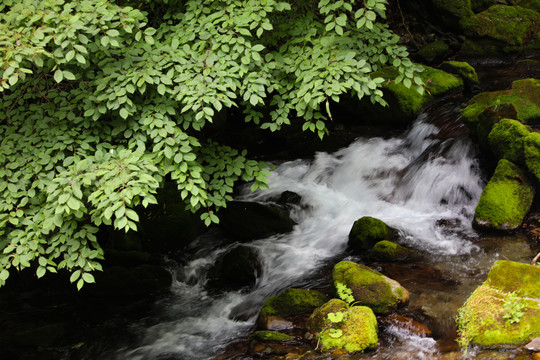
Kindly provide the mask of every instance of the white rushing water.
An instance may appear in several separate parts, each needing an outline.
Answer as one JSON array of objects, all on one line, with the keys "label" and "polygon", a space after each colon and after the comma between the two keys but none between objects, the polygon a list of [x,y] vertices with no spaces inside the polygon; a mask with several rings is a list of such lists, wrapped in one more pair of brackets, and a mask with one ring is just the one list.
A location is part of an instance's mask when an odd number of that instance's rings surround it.
[{"label": "white rushing water", "polygon": [[[482,191],[482,185],[472,146],[467,139],[436,140],[437,128],[420,120],[402,137],[386,139],[381,138],[359,139],[349,146],[333,154],[318,153],[312,161],[299,160],[282,163],[273,172],[270,178],[270,190],[243,194],[241,199],[262,202],[277,198],[283,191],[291,191],[302,196],[302,205],[292,211],[292,216],[298,224],[291,233],[250,242],[261,257],[263,272],[254,290],[248,293],[233,292],[216,295],[208,294],[204,287],[205,271],[225,249],[200,251],[177,275],[172,289],[173,295],[158,304],[164,314],[155,324],[141,331],[145,334],[138,347],[123,350],[114,354],[114,358],[127,359],[207,359],[217,354],[226,344],[246,334],[254,323],[256,315],[265,299],[296,283],[311,274],[327,260],[345,250],[349,232],[355,220],[363,216],[375,217],[398,229],[404,242],[408,245],[434,254],[449,255],[468,254],[475,246],[465,238],[473,232],[470,225],[474,207]],[[436,224],[443,218],[455,225],[451,231],[444,231]],[[231,315],[240,312],[250,315],[245,321],[232,320]]]}]

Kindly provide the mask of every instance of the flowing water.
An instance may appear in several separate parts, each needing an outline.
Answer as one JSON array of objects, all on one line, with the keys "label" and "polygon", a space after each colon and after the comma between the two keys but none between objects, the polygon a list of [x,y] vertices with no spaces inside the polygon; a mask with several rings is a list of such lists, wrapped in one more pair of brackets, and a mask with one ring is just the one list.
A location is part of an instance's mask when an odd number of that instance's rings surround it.
[{"label": "flowing water", "polygon": [[298,160],[283,162],[271,173],[269,190],[252,193],[247,190],[239,196],[244,200],[270,203],[286,190],[301,195],[302,203],[291,210],[291,215],[298,224],[291,233],[259,239],[248,244],[260,255],[263,270],[253,290],[240,292],[212,292],[205,288],[206,271],[220,255],[237,244],[218,247],[219,240],[211,233],[193,245],[190,261],[172,269],[176,277],[169,296],[157,303],[153,319],[133,325],[130,331],[138,336],[135,342],[108,353],[112,359],[210,359],[221,353],[227,345],[246,336],[252,330],[257,314],[265,299],[291,286],[318,287],[328,281],[319,269],[331,266],[345,257],[361,262],[363,258],[346,253],[348,234],[355,220],[363,216],[379,218],[398,230],[402,244],[417,250],[423,257],[420,264],[368,264],[395,278],[411,291],[411,300],[406,314],[419,319],[427,319],[434,332],[433,337],[420,337],[392,327],[384,329],[379,350],[363,357],[395,360],[401,354],[410,359],[433,359],[443,353],[443,342],[453,343],[455,312],[471,291],[481,282],[490,266],[496,259],[515,256],[506,254],[523,254],[523,249],[505,248],[506,241],[503,237],[489,242],[491,247],[487,250],[471,227],[472,215],[484,184],[474,148],[456,115],[456,104],[449,102],[438,104],[437,110],[422,114],[412,126],[400,136],[387,138],[359,138],[349,146],[334,153],[318,153],[312,160]]}]

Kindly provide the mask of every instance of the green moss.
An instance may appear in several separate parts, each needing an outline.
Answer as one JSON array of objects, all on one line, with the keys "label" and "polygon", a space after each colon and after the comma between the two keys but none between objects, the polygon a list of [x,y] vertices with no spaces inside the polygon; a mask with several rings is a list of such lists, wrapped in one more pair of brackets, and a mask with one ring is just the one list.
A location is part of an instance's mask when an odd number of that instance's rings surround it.
[{"label": "green moss", "polygon": [[421,49],[417,52],[417,56],[418,56],[425,61],[430,62],[434,62],[434,61],[443,59],[446,54],[449,50],[449,46],[442,40],[437,40],[427,45]]},{"label": "green moss", "polygon": [[286,290],[278,296],[271,297],[265,302],[261,311],[260,316],[278,315],[283,316],[294,315],[308,313],[325,303],[328,299],[327,295],[321,292],[315,290],[297,289],[292,288]]},{"label": "green moss", "polygon": [[458,76],[462,78],[469,86],[478,84],[479,82],[478,76],[474,67],[466,62],[456,61],[446,61],[441,64],[440,69],[447,72]]},{"label": "green moss", "polygon": [[407,302],[410,294],[397,282],[364,265],[359,264],[349,261],[342,261],[335,265],[333,272],[333,276],[334,284],[341,283],[350,288],[357,303],[371,308],[376,314],[387,314],[395,311],[398,306]]},{"label": "green moss", "polygon": [[371,248],[376,242],[386,239],[390,236],[390,229],[383,221],[375,218],[366,216],[359,219],[355,222],[349,234],[349,246],[355,249],[362,249],[366,250]]},{"label": "green moss", "polygon": [[535,30],[540,19],[540,15],[536,11],[524,8],[504,5],[495,5],[482,12],[474,16],[463,18],[460,25],[466,33],[470,36],[488,37],[502,42],[511,46],[520,46],[524,45],[529,35]]},{"label": "green moss", "polygon": [[[319,344],[322,350],[333,350],[338,349],[345,350],[350,353],[361,352],[367,349],[371,349],[376,347],[378,342],[378,328],[376,318],[373,312],[370,308],[363,306],[353,306],[347,313],[346,320],[340,323],[328,324],[327,317],[329,312],[346,311],[346,303],[337,299],[332,299],[328,303],[317,309],[314,312],[308,321],[308,328],[313,330],[319,332]],[[333,328],[338,329],[342,331],[342,335],[336,338],[330,336],[330,332],[325,327],[327,324]]]},{"label": "green moss", "polygon": [[485,188],[481,196],[475,211],[474,221],[476,226],[490,229],[509,230],[517,228],[522,222],[530,207],[534,196],[534,189],[530,184],[525,173],[515,165],[507,160],[501,159],[491,179]]},{"label": "green moss", "polygon": [[534,175],[539,182],[540,180],[540,134],[535,132],[531,132],[528,136],[524,138],[524,153],[525,163],[530,173]]},{"label": "green moss", "polygon": [[282,342],[291,341],[294,339],[290,336],[276,331],[264,330],[260,330],[262,331],[257,331],[251,334],[249,338],[256,340],[265,341]]},{"label": "green moss", "polygon": [[506,292],[515,292],[520,296],[540,299],[540,267],[518,262],[504,260],[500,260],[495,262],[488,275],[487,284],[491,287]]},{"label": "green moss", "polygon": [[[409,88],[405,87],[402,83],[397,84],[392,80],[384,83],[382,87],[385,94],[385,99],[390,105],[386,108],[378,107],[378,111],[372,115],[388,120],[399,123],[407,122],[414,119],[424,105],[436,97],[441,96],[451,91],[459,89],[463,86],[463,81],[457,77],[440,70],[425,66],[425,70],[419,75],[425,85],[425,93],[419,94],[414,85]],[[386,67],[371,74],[372,77],[382,77],[386,79],[395,79],[399,74],[395,68],[391,67]],[[373,112],[373,108],[367,110]]]},{"label": "green moss", "polygon": [[518,121],[510,119],[503,119],[494,125],[488,137],[490,148],[497,157],[506,159],[514,163],[524,164],[524,138],[528,136],[530,132],[525,126]]},{"label": "green moss", "polygon": [[496,108],[506,104],[510,104],[514,106],[517,112],[517,120],[525,124],[535,124],[540,122],[540,79],[521,79],[523,80],[514,81],[512,85],[512,89],[499,91],[481,93],[475,96],[469,101],[467,106],[461,112],[465,124],[476,133],[479,120],[479,116],[482,112],[491,107]]},{"label": "green moss", "polygon": [[539,12],[540,12],[540,0],[516,0],[515,3],[515,5],[525,8],[531,9],[536,11]]},{"label": "green moss", "polygon": [[[497,261],[491,270],[486,281],[474,291],[459,312],[457,322],[459,333],[459,341],[462,346],[472,344],[491,347],[496,346],[520,344],[540,335],[540,308],[537,303],[540,295],[540,268],[529,265],[506,261]],[[516,294],[520,297],[519,301],[524,305],[523,315],[518,322],[512,323],[505,318],[509,311],[503,305],[510,300],[511,293]]]},{"label": "green moss", "polygon": [[375,244],[372,250],[373,255],[380,259],[389,260],[395,260],[404,257],[408,255],[409,251],[408,249],[400,245],[393,242],[387,240],[383,240]]},{"label": "green moss", "polygon": [[497,4],[497,0],[471,0],[471,7],[473,12],[476,13],[480,12],[488,8],[493,5]]}]

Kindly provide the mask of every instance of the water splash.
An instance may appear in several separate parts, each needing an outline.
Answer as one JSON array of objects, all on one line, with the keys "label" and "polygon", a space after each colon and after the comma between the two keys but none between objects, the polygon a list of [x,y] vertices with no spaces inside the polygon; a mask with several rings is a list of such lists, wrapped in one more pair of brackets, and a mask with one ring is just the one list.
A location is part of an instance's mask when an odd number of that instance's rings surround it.
[{"label": "water splash", "polygon": [[[474,233],[470,226],[471,215],[482,190],[482,184],[472,145],[465,139],[437,139],[438,128],[419,119],[405,135],[399,138],[359,139],[348,147],[333,154],[318,153],[312,161],[297,160],[280,164],[270,177],[270,190],[252,193],[247,191],[240,196],[243,200],[269,202],[285,191],[293,191],[302,197],[302,205],[291,212],[298,224],[291,233],[254,241],[250,245],[257,249],[262,258],[263,274],[254,290],[248,293],[233,292],[210,296],[203,286],[206,280],[204,271],[224,249],[201,252],[179,271],[172,289],[172,296],[157,306],[163,309],[159,321],[144,329],[140,345],[116,352],[113,358],[137,360],[159,358],[208,359],[231,341],[247,333],[252,326],[262,303],[270,296],[296,283],[316,270],[325,261],[345,250],[350,229],[355,220],[363,216],[373,216],[398,229],[407,245],[442,255],[469,254],[476,246],[466,238]],[[454,227],[444,230],[438,225],[441,220],[451,222]],[[432,340],[423,339],[418,344]]]}]

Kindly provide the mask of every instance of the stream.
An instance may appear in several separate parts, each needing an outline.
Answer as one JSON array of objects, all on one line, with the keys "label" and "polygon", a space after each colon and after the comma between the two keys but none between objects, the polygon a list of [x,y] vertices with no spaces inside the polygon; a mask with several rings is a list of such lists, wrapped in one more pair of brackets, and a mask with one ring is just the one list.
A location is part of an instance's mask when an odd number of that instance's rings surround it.
[{"label": "stream", "polygon": [[[447,99],[430,106],[402,135],[390,137],[359,138],[348,146],[334,153],[317,153],[313,159],[301,159],[278,163],[270,178],[270,190],[250,192],[248,187],[237,197],[242,200],[271,203],[286,190],[302,196],[301,204],[292,208],[290,215],[297,223],[292,232],[254,241],[248,244],[260,255],[263,270],[253,290],[240,292],[215,292],[206,288],[206,272],[220,255],[238,244],[221,245],[220,234],[211,232],[197,240],[190,248],[189,261],[181,262],[169,259],[174,281],[169,295],[156,303],[151,317],[132,324],[127,330],[134,339],[114,349],[100,350],[99,358],[130,360],[157,359],[252,359],[248,356],[227,351],[229,345],[244,340],[252,331],[259,311],[265,300],[289,287],[328,289],[331,279],[331,266],[344,259],[364,263],[398,281],[411,292],[410,304],[399,313],[428,325],[433,337],[421,337],[393,327],[386,328],[381,332],[378,350],[353,358],[394,359],[418,359],[461,358],[462,354],[456,346],[454,320],[458,309],[474,289],[484,280],[491,265],[499,258],[528,262],[533,252],[523,235],[480,237],[471,227],[473,212],[486,180],[482,175],[475,147],[458,117],[461,99]],[[372,262],[347,250],[348,234],[355,220],[363,216],[371,216],[382,220],[399,231],[401,244],[413,249],[421,256],[418,261],[399,263]],[[491,358],[492,352],[477,352],[470,352],[479,358]],[[497,358],[511,358],[514,354],[496,353]],[[92,353],[85,358],[95,358],[98,354]]]}]

